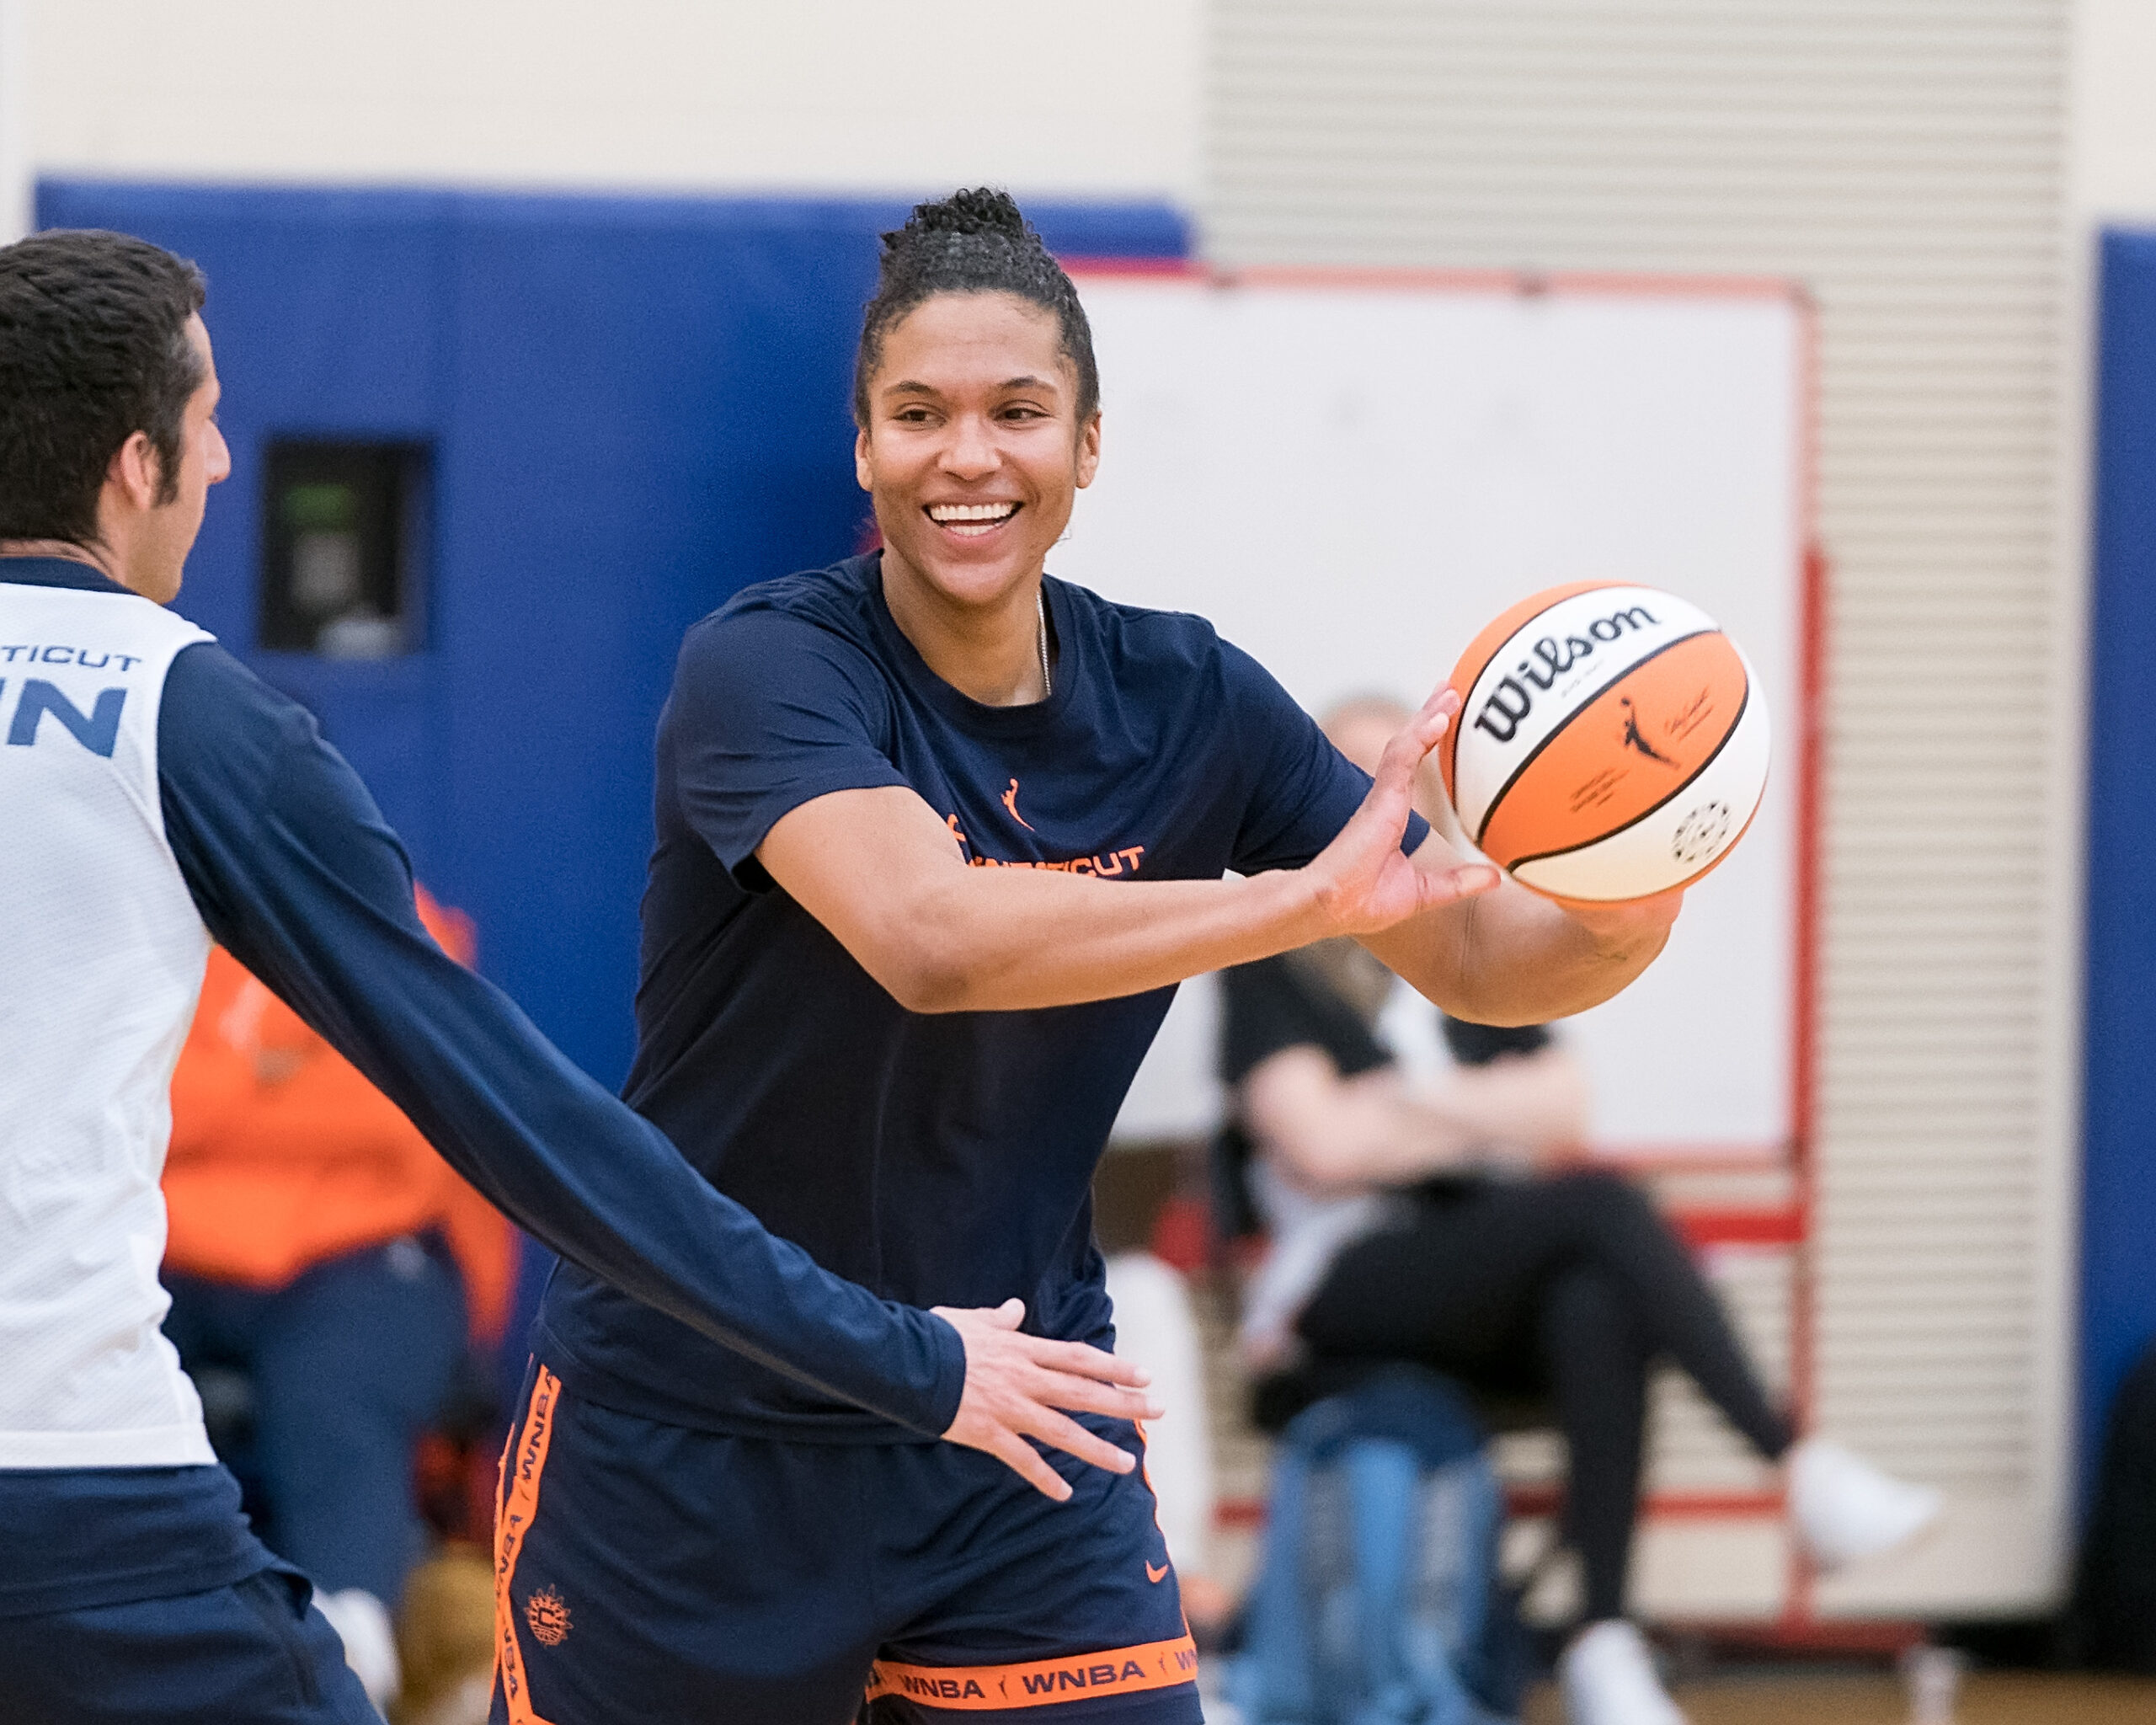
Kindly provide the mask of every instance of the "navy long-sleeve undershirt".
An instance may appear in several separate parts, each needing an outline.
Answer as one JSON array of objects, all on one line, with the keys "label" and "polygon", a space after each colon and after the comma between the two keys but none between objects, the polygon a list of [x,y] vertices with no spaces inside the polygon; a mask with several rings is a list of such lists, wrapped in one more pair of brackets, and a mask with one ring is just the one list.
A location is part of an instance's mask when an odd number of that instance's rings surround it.
[{"label": "navy long-sleeve undershirt", "polygon": [[458,1172],[535,1236],[587,1271],[749,1358],[924,1434],[941,1434],[956,1417],[964,1374],[963,1343],[949,1325],[829,1274],[692,1170],[666,1137],[561,1055],[504,994],[446,956],[417,920],[408,860],[355,773],[320,737],[311,715],[209,643],[179,654],[167,678],[157,728],[162,801],[168,841],[210,932],[401,1107]]}]

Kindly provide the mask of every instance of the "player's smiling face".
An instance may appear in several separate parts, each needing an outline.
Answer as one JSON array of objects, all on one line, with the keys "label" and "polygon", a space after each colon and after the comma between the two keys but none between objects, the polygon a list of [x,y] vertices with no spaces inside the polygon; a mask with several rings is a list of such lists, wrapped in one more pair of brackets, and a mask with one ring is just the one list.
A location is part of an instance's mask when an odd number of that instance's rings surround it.
[{"label": "player's smiling face", "polygon": [[1099,417],[1077,424],[1075,365],[1063,353],[1055,316],[1011,294],[945,293],[929,299],[886,332],[878,367],[869,383],[869,423],[857,437],[857,476],[872,496],[886,549],[886,573],[925,583],[948,602],[990,607],[1039,574],[1048,552],[1067,527],[1076,490],[1091,483],[1099,458]]}]

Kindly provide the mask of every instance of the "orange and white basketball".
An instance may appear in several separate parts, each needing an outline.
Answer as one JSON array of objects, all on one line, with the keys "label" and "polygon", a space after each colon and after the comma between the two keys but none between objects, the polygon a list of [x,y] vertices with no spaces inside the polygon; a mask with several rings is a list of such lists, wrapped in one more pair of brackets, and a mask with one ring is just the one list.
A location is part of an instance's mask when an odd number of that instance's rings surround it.
[{"label": "orange and white basketball", "polygon": [[1690,884],[1721,862],[1748,826],[1764,793],[1770,758],[1770,723],[1756,678],[1742,653],[1701,610],[1668,593],[1641,585],[1589,581],[1550,589],[1514,606],[1481,632],[1460,660],[1450,680],[1463,705],[1438,750],[1444,780],[1466,836],[1522,884],[1556,899],[1588,902],[1627,901]]}]

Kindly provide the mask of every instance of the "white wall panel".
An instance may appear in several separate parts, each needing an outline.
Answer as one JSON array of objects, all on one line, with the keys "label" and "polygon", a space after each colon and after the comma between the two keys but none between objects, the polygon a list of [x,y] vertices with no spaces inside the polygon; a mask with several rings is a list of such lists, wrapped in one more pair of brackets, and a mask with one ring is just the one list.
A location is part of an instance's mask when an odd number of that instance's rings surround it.
[{"label": "white wall panel", "polygon": [[[1490,618],[1536,590],[1574,579],[1637,581],[1698,605],[1742,645],[1775,735],[1800,735],[1804,551],[1799,478],[1806,433],[1806,318],[1782,286],[1615,291],[1561,283],[1524,295],[1511,282],[1249,277],[1235,285],[1111,274],[1079,276],[1098,350],[1106,412],[1102,463],[1049,568],[1116,600],[1200,614],[1261,662],[1311,713],[1370,690],[1419,703]],[[1785,746],[1749,834],[1700,893],[1659,964],[1622,997],[1571,1021],[1567,1037],[1590,1076],[1593,1144],[1613,1154],[1776,1156],[1792,1141],[1793,954],[1801,830],[1796,748]],[[1184,1118],[1202,1117],[1213,1096],[1211,1049],[1194,1049],[1173,1020],[1145,1065],[1119,1126],[1126,1138],[1164,1133],[1171,1074],[1181,1073]]]},{"label": "white wall panel", "polygon": [[1198,0],[1095,0],[1082,9],[1016,0],[789,0],[782,6],[722,0],[14,0],[34,13],[35,158],[41,172],[175,178],[906,192],[992,180],[1024,191],[1188,197],[1196,172]]},{"label": "white wall panel", "polygon": [[32,220],[33,162],[29,106],[28,44],[29,39],[28,0],[0,0],[0,243],[6,243],[28,232]]},{"label": "white wall panel", "polygon": [[1953,1494],[1949,1520],[1924,1554],[1825,1594],[1833,1610],[2021,1610],[2051,1597],[2063,1546],[2077,842],[2079,592],[2062,511],[2074,348],[2065,214],[2069,7],[2057,0],[1221,0],[1211,13],[1204,227],[1220,262],[1773,273],[1808,282],[1819,306],[1822,430],[1817,493],[1831,582],[1818,1164],[1819,1413],[1824,1426]]},{"label": "white wall panel", "polygon": [[2156,8],[2145,0],[2078,0],[2073,8],[2075,31],[2073,147],[2073,200],[2076,207],[2102,220],[2146,222],[2156,218],[2156,100],[2151,100],[2152,81],[2156,81]]}]

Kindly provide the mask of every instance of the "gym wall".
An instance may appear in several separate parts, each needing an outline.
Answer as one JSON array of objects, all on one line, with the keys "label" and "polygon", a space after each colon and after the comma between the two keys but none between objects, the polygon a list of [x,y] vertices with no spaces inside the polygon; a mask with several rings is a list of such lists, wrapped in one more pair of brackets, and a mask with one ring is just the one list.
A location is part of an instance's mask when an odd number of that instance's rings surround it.
[{"label": "gym wall", "polygon": [[32,160],[43,175],[570,189],[806,190],[908,193],[990,179],[1035,195],[1191,199],[1198,179],[1200,0],[1091,0],[1081,8],[982,0],[791,0],[781,6],[731,0],[0,0],[0,15],[19,13]]},{"label": "gym wall", "polygon": [[1829,575],[1816,1263],[1819,1276],[1817,1404],[1823,1425],[1897,1470],[1950,1487],[1955,1511],[1927,1554],[1821,1589],[1828,1611],[2017,1611],[2053,1599],[2069,1540],[2078,925],[2073,884],[2079,802],[2079,571],[2067,550],[2070,307],[2066,243],[2071,10],[2063,1],[1748,8],[1712,0],[1557,0],[1405,8],[1385,0],[1225,0],[1213,11],[1204,224],[1208,250],[1227,263],[1763,273],[1806,283],[1818,307],[1822,416],[1817,508]]}]

